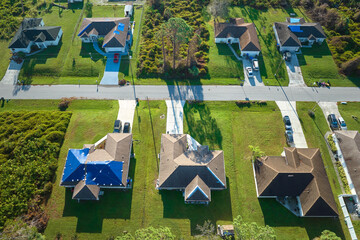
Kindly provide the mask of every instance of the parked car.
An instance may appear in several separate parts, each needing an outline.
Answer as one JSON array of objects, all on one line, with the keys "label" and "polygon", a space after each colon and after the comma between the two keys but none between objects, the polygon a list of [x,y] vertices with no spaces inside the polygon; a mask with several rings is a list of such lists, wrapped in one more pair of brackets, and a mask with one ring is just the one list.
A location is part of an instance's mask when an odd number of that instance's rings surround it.
[{"label": "parked car", "polygon": [[291,61],[291,56],[292,58],[291,52],[287,51],[286,50],[283,54],[283,59],[284,57],[285,61]]},{"label": "parked car", "polygon": [[339,128],[337,118],[336,120],[335,114],[329,114],[327,119],[328,119],[329,124],[332,130],[335,130]]},{"label": "parked car", "polygon": [[294,142],[293,135],[292,131],[288,130],[287,131],[286,129],[285,134],[286,141],[288,145],[292,145]]},{"label": "parked car", "polygon": [[253,72],[251,67],[246,67],[246,70],[248,77],[253,77]]},{"label": "parked car", "polygon": [[285,125],[285,129],[291,131],[292,131],[291,121],[290,120],[289,115],[288,117],[287,115],[283,117],[283,121]]},{"label": "parked car", "polygon": [[256,71],[260,70],[259,69],[259,64],[258,59],[253,59],[252,61],[253,69]]},{"label": "parked car", "polygon": [[341,117],[339,117],[338,120],[341,130],[347,130],[347,126],[343,118]]},{"label": "parked car", "polygon": [[119,61],[119,53],[115,53],[114,56],[114,61],[113,59],[114,63],[118,63]]},{"label": "parked car", "polygon": [[124,124],[123,133],[129,133],[130,131],[130,123],[129,122],[125,122]]},{"label": "parked car", "polygon": [[121,121],[119,120],[115,120],[114,124],[114,128],[113,132],[116,133],[120,133],[122,125]]}]

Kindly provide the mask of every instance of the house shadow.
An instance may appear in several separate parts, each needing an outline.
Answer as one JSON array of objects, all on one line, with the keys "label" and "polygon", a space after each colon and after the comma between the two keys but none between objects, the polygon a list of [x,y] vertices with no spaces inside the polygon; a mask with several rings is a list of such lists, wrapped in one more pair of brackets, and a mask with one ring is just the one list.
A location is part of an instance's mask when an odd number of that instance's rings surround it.
[{"label": "house shadow", "polygon": [[80,53],[79,55],[83,58],[91,58],[92,61],[96,62],[100,60],[102,60],[105,64],[106,60],[105,57],[97,52],[94,48],[92,43],[84,43],[82,42]]},{"label": "house shadow", "polygon": [[161,190],[158,192],[160,193],[164,208],[163,215],[164,218],[181,219],[189,219],[191,227],[191,235],[199,234],[198,230],[196,229],[197,225],[203,225],[206,220],[210,220],[213,225],[216,226],[216,221],[222,220],[223,221],[231,221],[233,220],[231,204],[229,181],[227,177],[227,189],[219,191],[211,191],[211,201],[208,205],[196,204],[185,204],[183,194],[181,191]]},{"label": "house shadow", "polygon": [[188,131],[191,136],[197,141],[201,144],[208,144],[212,148],[218,148],[222,149],[222,141],[223,139],[221,131],[217,123],[216,119],[211,116],[211,112],[209,108],[205,103],[201,102],[193,102],[191,103],[187,102],[184,107],[184,116],[188,126]]},{"label": "house shadow", "polygon": [[320,236],[322,231],[329,230],[333,232],[342,239],[345,239],[345,237],[339,218],[333,217],[298,217],[293,214],[274,199],[258,199],[264,216],[265,224],[271,227],[300,227],[306,229],[309,239],[313,239]]},{"label": "house shadow", "polygon": [[[104,191],[104,195],[99,197],[98,201],[78,201],[72,199],[72,190],[67,187],[65,195],[65,206],[63,212],[63,217],[74,216],[78,218],[76,229],[76,233],[102,233],[103,219],[123,219],[127,220],[130,219],[133,189],[126,190],[112,189],[100,189]],[[129,177],[134,180],[134,175],[136,162],[136,158],[132,158],[130,164]]]}]

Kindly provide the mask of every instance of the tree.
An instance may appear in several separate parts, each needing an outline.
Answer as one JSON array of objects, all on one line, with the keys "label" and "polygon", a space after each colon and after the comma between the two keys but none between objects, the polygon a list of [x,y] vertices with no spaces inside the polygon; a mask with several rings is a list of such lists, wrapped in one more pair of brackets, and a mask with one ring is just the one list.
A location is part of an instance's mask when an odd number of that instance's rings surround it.
[{"label": "tree", "polygon": [[225,18],[228,16],[228,9],[230,5],[230,0],[211,0],[210,4],[208,6],[208,11],[214,18],[214,22],[216,21],[218,17]]},{"label": "tree", "polygon": [[212,240],[214,239],[218,239],[218,236],[215,235],[215,227],[211,222],[210,220],[206,220],[203,225],[197,225],[196,228],[200,233],[197,237],[197,238],[204,239]]},{"label": "tree", "polygon": [[249,223],[243,221],[241,216],[238,216],[233,222],[235,233],[238,239],[245,240],[272,240],[276,239],[276,237],[274,229],[267,225],[265,226],[260,226],[256,224],[258,223],[253,222]]},{"label": "tree", "polygon": [[159,30],[156,34],[156,38],[160,40],[161,41],[163,57],[163,70],[165,73],[166,57],[165,42],[167,34],[166,26],[164,25],[165,24],[161,25]]},{"label": "tree", "polygon": [[166,30],[167,35],[171,42],[173,47],[173,69],[175,69],[176,57],[176,52],[179,46],[183,43],[188,42],[189,37],[193,34],[193,30],[191,26],[190,26],[181,18],[171,18],[165,23],[164,27]]},{"label": "tree", "polygon": [[249,148],[252,152],[251,161],[253,162],[257,159],[265,155],[266,154],[262,151],[260,149],[258,146],[255,147],[251,145],[249,145]]},{"label": "tree", "polygon": [[201,38],[198,32],[198,30],[193,36],[190,41],[188,45],[187,53],[187,57],[186,61],[187,67],[190,67],[191,65],[191,59],[196,51],[198,47],[201,43]]},{"label": "tree", "polygon": [[324,230],[321,235],[320,237],[314,238],[314,240],[340,240],[342,239],[335,234],[335,233],[328,230]]}]

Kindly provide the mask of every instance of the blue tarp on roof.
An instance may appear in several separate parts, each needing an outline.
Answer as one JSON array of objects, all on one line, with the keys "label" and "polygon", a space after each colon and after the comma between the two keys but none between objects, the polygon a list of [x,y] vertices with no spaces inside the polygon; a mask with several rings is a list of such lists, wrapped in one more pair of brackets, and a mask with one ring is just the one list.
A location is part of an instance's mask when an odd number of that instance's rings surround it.
[{"label": "blue tarp on roof", "polygon": [[124,31],[125,25],[126,24],[120,23],[119,22],[117,29],[120,31]]},{"label": "blue tarp on roof", "polygon": [[300,19],[298,18],[290,18],[290,23],[299,23],[300,21]]},{"label": "blue tarp on roof", "polygon": [[91,162],[87,163],[86,170],[86,184],[90,184],[102,186],[114,186],[121,185],[122,183],[122,178],[123,162],[111,161],[106,161],[104,162]]},{"label": "blue tarp on roof", "polygon": [[288,26],[291,31],[295,33],[296,32],[303,32],[300,27],[302,26],[299,25],[290,25]]},{"label": "blue tarp on roof", "polygon": [[62,178],[62,182],[70,182],[79,181],[83,179],[85,174],[85,162],[90,149],[87,148],[85,149],[71,149],[69,150],[64,170]]}]

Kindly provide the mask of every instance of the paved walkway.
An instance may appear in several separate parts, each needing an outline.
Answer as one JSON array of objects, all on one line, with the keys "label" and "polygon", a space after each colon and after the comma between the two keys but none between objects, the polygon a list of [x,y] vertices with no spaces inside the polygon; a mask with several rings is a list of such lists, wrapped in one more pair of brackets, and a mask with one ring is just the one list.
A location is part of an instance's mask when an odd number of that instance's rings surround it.
[{"label": "paved walkway", "polygon": [[13,85],[17,83],[19,74],[22,66],[23,65],[23,61],[21,64],[17,64],[15,61],[11,60],[8,68],[3,78],[0,82],[0,84],[2,84]]},{"label": "paved walkway", "polygon": [[125,122],[129,122],[130,124],[130,132],[131,132],[133,124],[134,115],[136,106],[136,101],[134,100],[118,100],[119,106],[119,110],[117,118],[119,121],[120,119],[122,123],[122,127],[121,132],[123,131],[123,127]]},{"label": "paved walkway", "polygon": [[242,57],[238,56],[238,55],[230,43],[227,43],[228,46],[238,61],[241,61],[242,59]]},{"label": "paved walkway", "polygon": [[294,53],[292,53],[291,61],[289,62],[285,61],[286,67],[288,73],[289,79],[289,86],[293,86],[296,87],[300,86],[302,87],[306,87],[306,85],[303,78],[300,66],[298,60],[297,55]]},{"label": "paved walkway", "polygon": [[167,110],[167,116],[166,133],[175,134],[183,134],[183,107],[186,101],[182,100],[166,100]]},{"label": "paved walkway", "polygon": [[252,64],[251,60],[243,58],[243,68],[245,81],[244,85],[253,86],[264,86],[264,84],[261,77],[260,70],[256,71],[253,68],[253,73],[254,77],[249,78],[247,74],[246,67],[251,67],[252,69]]},{"label": "paved walkway", "polygon": [[322,101],[326,102],[349,101],[360,101],[360,88],[342,87],[323,88],[303,87],[279,87],[259,86],[255,87],[247,86],[229,86],[207,85],[184,86],[162,85],[155,86],[153,85],[144,85],[115,86],[111,87],[107,86],[99,86],[97,91],[97,85],[60,85],[24,86],[0,85],[0,96],[9,99],[60,99],[64,97],[72,97],[92,99],[135,99],[135,96],[141,100],[146,100],[147,96],[151,100],[163,100],[170,99],[216,101],[232,101],[249,99],[250,100],[287,101]]},{"label": "paved walkway", "polygon": [[[288,102],[290,101],[275,101],[278,106],[281,112],[282,116],[283,117],[287,115],[290,119],[293,131],[294,147],[301,148],[306,148],[308,147],[306,141],[298,115],[296,111],[296,102],[294,101]],[[285,126],[284,128],[284,133],[285,131]]]}]

